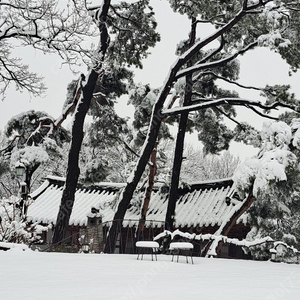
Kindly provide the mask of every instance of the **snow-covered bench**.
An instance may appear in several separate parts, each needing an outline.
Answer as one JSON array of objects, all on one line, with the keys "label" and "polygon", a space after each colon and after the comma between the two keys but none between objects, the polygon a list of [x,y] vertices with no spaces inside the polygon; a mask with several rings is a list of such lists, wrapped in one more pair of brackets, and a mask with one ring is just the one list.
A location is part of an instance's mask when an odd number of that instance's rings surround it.
[{"label": "snow-covered bench", "polygon": [[156,261],[157,259],[157,252],[159,248],[159,244],[157,242],[153,241],[138,241],[137,243],[136,241],[136,246],[138,249],[138,253],[137,260],[139,259],[140,253],[141,255],[141,259],[142,261],[145,249],[149,249],[151,250],[151,254],[152,260],[153,262],[153,254],[155,255]]},{"label": "snow-covered bench", "polygon": [[187,264],[188,262],[188,256],[190,256],[192,264],[193,264],[192,253],[193,248],[193,244],[188,242],[172,242],[171,244],[170,242],[169,250],[173,251],[172,252],[172,262],[176,251],[176,250],[178,251],[177,254],[177,262],[179,261],[179,257],[180,253],[184,251],[185,252],[186,260]]}]

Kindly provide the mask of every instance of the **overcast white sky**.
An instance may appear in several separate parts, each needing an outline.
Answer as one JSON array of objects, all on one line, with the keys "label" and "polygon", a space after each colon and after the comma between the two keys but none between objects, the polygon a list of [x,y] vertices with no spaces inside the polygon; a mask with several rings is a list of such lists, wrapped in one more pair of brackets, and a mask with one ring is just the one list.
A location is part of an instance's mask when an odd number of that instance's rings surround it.
[{"label": "overcast white sky", "polygon": [[[48,89],[44,98],[30,98],[26,92],[21,94],[17,92],[11,87],[4,102],[0,102],[0,129],[4,127],[7,122],[11,117],[20,113],[31,109],[44,111],[56,118],[60,115],[62,106],[64,102],[66,94],[66,86],[71,80],[75,78],[66,66],[61,68],[60,59],[54,55],[50,56],[32,50],[16,49],[18,55],[23,58],[29,64],[31,69],[39,73],[45,77],[45,81]],[[190,24],[188,20],[183,16],[172,12],[167,1],[161,0],[152,0],[152,5],[156,13],[156,17],[158,22],[158,30],[161,34],[161,42],[157,45],[155,49],[151,50],[152,54],[144,63],[144,70],[136,70],[136,80],[145,83],[151,83],[152,88],[161,86],[168,73],[168,70],[175,60],[175,54],[176,45],[183,39],[187,38]],[[260,50],[258,51],[253,51],[241,59],[241,67],[240,82],[247,85],[265,86],[267,84],[280,84],[287,83],[291,84],[296,95],[300,98],[299,73],[292,77],[288,77],[288,66],[276,55],[271,53],[267,50]],[[239,120],[247,120],[260,127],[263,121],[248,111],[241,111]],[[118,110],[123,117],[132,114],[132,109],[127,107],[127,99],[122,97],[122,103],[118,106]],[[234,146],[230,150],[242,157],[253,154],[254,152],[245,147],[238,147]],[[257,99],[257,93],[248,91],[240,92],[241,96],[251,99]],[[201,31],[209,34],[208,27]],[[189,140],[195,140],[195,137],[190,137]]]}]

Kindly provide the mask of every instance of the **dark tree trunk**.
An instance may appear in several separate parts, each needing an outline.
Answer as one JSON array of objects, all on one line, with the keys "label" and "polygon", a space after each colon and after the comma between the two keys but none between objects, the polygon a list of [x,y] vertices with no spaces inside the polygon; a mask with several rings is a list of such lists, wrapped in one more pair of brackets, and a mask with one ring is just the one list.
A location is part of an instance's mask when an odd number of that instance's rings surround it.
[{"label": "dark tree trunk", "polygon": [[77,108],[72,129],[72,140],[69,152],[68,158],[68,162],[66,178],[66,182],[64,188],[60,206],[53,237],[52,243],[57,244],[61,242],[65,237],[65,236],[73,206],[75,198],[75,193],[77,185],[80,172],[79,165],[79,155],[82,143],[83,137],[83,128],[85,117],[89,108],[98,76],[98,73],[94,71],[91,71],[86,85],[82,89],[82,99],[80,99]]},{"label": "dark tree trunk", "polygon": [[[174,228],[175,214],[176,204],[178,196],[178,189],[180,177],[180,173],[182,164],[182,156],[184,148],[184,143],[187,124],[188,118],[188,113],[181,113],[180,120],[178,128],[174,158],[169,196],[167,209],[165,221],[166,229],[172,231]],[[186,80],[185,93],[183,106],[187,106],[191,103],[192,95],[192,88],[193,86],[192,75],[187,75]],[[195,43],[196,33],[196,23],[194,17],[192,21],[190,41],[190,47]],[[192,66],[189,63],[188,66]]]},{"label": "dark tree trunk", "polygon": [[[120,227],[118,224],[123,221],[126,211],[131,200],[134,192],[146,167],[148,163],[149,158],[153,150],[154,149],[162,119],[161,110],[163,103],[158,102],[155,106],[149,132],[147,138],[145,146],[136,166],[133,176],[124,189],[120,197],[120,201],[107,237],[104,252],[107,253],[114,253],[115,249],[115,246]],[[170,91],[168,89],[167,93]]]},{"label": "dark tree trunk", "polygon": [[[157,149],[159,144],[158,140],[155,145],[155,147],[151,154],[149,167],[148,184],[146,191],[140,218],[137,231],[136,240],[140,240],[144,239],[144,235],[143,235],[146,219],[147,212],[151,198],[152,193],[154,184],[155,176],[157,172],[157,162],[156,164],[157,156]],[[168,107],[168,109],[172,108],[172,107],[175,102],[178,96],[174,96]],[[165,121],[169,118],[164,118],[161,122],[167,122]]]}]

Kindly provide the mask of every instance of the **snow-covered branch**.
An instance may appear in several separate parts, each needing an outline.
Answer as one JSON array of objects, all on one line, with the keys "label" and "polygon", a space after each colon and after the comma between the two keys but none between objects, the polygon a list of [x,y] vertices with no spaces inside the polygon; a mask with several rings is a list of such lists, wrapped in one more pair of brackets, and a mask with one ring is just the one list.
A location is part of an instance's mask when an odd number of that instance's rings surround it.
[{"label": "snow-covered branch", "polygon": [[251,107],[257,107],[266,110],[274,110],[278,108],[278,107],[290,109],[294,111],[298,111],[298,109],[295,105],[291,105],[281,102],[276,102],[272,104],[268,105],[259,102],[241,98],[231,98],[211,99],[204,98],[202,99],[198,99],[193,102],[202,102],[200,103],[191,105],[183,107],[175,107],[171,109],[166,109],[162,110],[161,114],[166,117],[167,116],[177,115],[186,112],[190,112],[198,110],[205,109],[211,107],[226,105],[240,106]]},{"label": "snow-covered branch", "polygon": [[266,243],[276,243],[271,237],[267,236],[267,237],[250,241],[243,239],[244,240],[239,240],[235,238],[230,238],[226,236],[215,234],[199,234],[184,232],[177,230],[173,232],[165,230],[165,231],[154,237],[153,240],[156,241],[162,238],[169,236],[172,240],[176,237],[181,237],[185,239],[191,240],[204,241],[213,241],[211,249],[208,253],[209,256],[215,256],[217,255],[216,251],[215,251],[220,241],[224,243],[231,244],[238,246],[250,248],[250,247],[254,247]]},{"label": "snow-covered branch", "polygon": [[193,74],[195,72],[208,69],[215,68],[219,67],[226,64],[235,59],[239,56],[243,54],[252,49],[258,45],[258,41],[256,41],[239,50],[235,53],[226,57],[222,59],[210,62],[197,64],[192,66],[193,67],[186,68],[178,72],[176,76],[176,80],[177,80],[189,74]]},{"label": "snow-covered branch", "polygon": [[[237,82],[229,79],[223,76],[219,75],[216,73],[212,71],[208,71],[206,72],[200,73],[199,76],[211,76],[217,79],[219,79],[231,84],[236,85],[238,87],[245,89],[249,89],[253,90],[262,91],[264,90],[264,88],[252,86],[248,86]],[[196,78],[199,79],[199,78],[200,77]]]}]

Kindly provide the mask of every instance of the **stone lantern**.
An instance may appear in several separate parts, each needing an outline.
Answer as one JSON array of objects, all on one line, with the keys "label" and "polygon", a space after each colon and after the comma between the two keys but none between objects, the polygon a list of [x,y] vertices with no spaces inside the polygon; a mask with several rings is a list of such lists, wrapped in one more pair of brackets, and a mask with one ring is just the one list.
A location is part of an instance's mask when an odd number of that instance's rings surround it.
[{"label": "stone lantern", "polygon": [[103,231],[102,216],[99,211],[99,210],[93,207],[90,211],[92,212],[87,215],[87,224],[85,236],[85,240],[88,244],[89,242],[90,247],[89,251],[91,252],[100,253],[103,251]]}]

